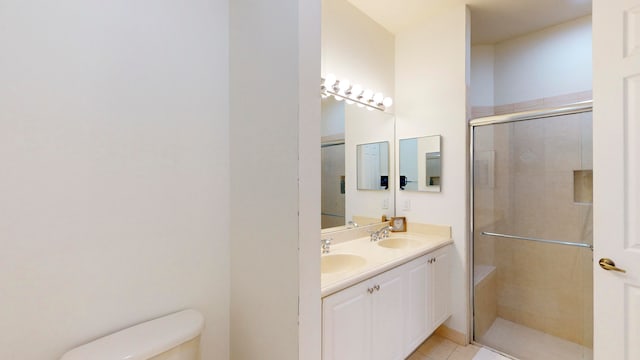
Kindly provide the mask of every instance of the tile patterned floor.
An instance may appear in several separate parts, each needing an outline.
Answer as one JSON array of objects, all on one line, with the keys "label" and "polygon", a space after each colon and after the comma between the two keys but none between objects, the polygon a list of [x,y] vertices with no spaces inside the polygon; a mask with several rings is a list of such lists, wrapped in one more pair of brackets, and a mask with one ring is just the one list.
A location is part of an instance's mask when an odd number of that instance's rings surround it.
[{"label": "tile patterned floor", "polygon": [[511,359],[489,350],[485,348],[481,348],[476,354],[473,359],[474,360],[511,360]]},{"label": "tile patterned floor", "polygon": [[[522,360],[592,360],[592,350],[579,345],[503,319],[498,318],[480,341],[484,344],[505,352]],[[510,360],[510,359],[492,351],[472,344],[462,346],[437,335],[433,335],[422,344],[407,360]]]},{"label": "tile patterned floor", "polygon": [[480,348],[474,345],[470,344],[466,346],[461,346],[449,340],[434,334],[422,344],[407,360],[472,360]]}]

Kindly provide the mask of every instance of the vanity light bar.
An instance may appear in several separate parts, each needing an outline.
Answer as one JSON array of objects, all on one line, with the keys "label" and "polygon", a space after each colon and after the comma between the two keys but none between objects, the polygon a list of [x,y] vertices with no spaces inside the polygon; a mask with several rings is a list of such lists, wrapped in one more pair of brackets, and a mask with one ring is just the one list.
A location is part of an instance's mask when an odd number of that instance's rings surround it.
[{"label": "vanity light bar", "polygon": [[321,78],[321,93],[323,97],[334,96],[338,100],[344,100],[348,103],[351,104],[355,103],[361,106],[367,107],[368,110],[376,109],[377,110],[384,111],[393,104],[393,100],[389,97],[384,97],[383,93],[375,93],[371,90],[367,89],[363,89],[361,85],[352,85],[349,79],[337,80],[334,74],[328,74],[325,78]]}]

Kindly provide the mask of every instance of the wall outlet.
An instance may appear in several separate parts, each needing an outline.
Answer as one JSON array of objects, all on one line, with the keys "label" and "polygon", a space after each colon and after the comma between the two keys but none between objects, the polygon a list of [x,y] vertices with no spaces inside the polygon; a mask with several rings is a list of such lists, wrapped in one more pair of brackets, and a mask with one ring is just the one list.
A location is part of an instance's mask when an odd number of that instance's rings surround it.
[{"label": "wall outlet", "polygon": [[389,207],[389,199],[384,199],[382,202],[382,209],[388,209]]},{"label": "wall outlet", "polygon": [[404,211],[408,211],[411,210],[411,200],[409,199],[405,199],[403,203],[403,209]]}]

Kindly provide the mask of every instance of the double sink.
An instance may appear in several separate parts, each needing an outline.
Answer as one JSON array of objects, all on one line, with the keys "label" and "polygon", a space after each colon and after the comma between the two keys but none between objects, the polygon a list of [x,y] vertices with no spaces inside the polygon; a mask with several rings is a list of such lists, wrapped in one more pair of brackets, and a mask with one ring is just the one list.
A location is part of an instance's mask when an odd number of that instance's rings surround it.
[{"label": "double sink", "polygon": [[[351,254],[329,254],[321,257],[321,274],[351,271],[364,266],[367,262],[363,256]],[[417,248],[425,245],[428,240],[408,237],[393,236],[388,238],[374,242],[372,243],[381,247],[391,249],[404,249]]]},{"label": "double sink", "polygon": [[359,238],[331,245],[330,253],[321,256],[321,281],[322,295],[323,297],[407,262],[418,257],[435,250],[452,242],[449,236],[429,235],[405,232],[406,233],[392,233],[389,238],[373,241],[368,237]]}]

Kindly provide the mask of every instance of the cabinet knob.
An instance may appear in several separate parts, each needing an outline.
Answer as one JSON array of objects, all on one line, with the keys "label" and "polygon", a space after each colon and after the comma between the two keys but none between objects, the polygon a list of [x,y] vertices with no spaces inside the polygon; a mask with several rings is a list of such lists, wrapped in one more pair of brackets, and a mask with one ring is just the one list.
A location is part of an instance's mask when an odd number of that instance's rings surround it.
[{"label": "cabinet knob", "polygon": [[380,287],[380,285],[374,285],[372,288],[368,288],[367,291],[370,295],[371,294],[375,291],[379,291]]}]

